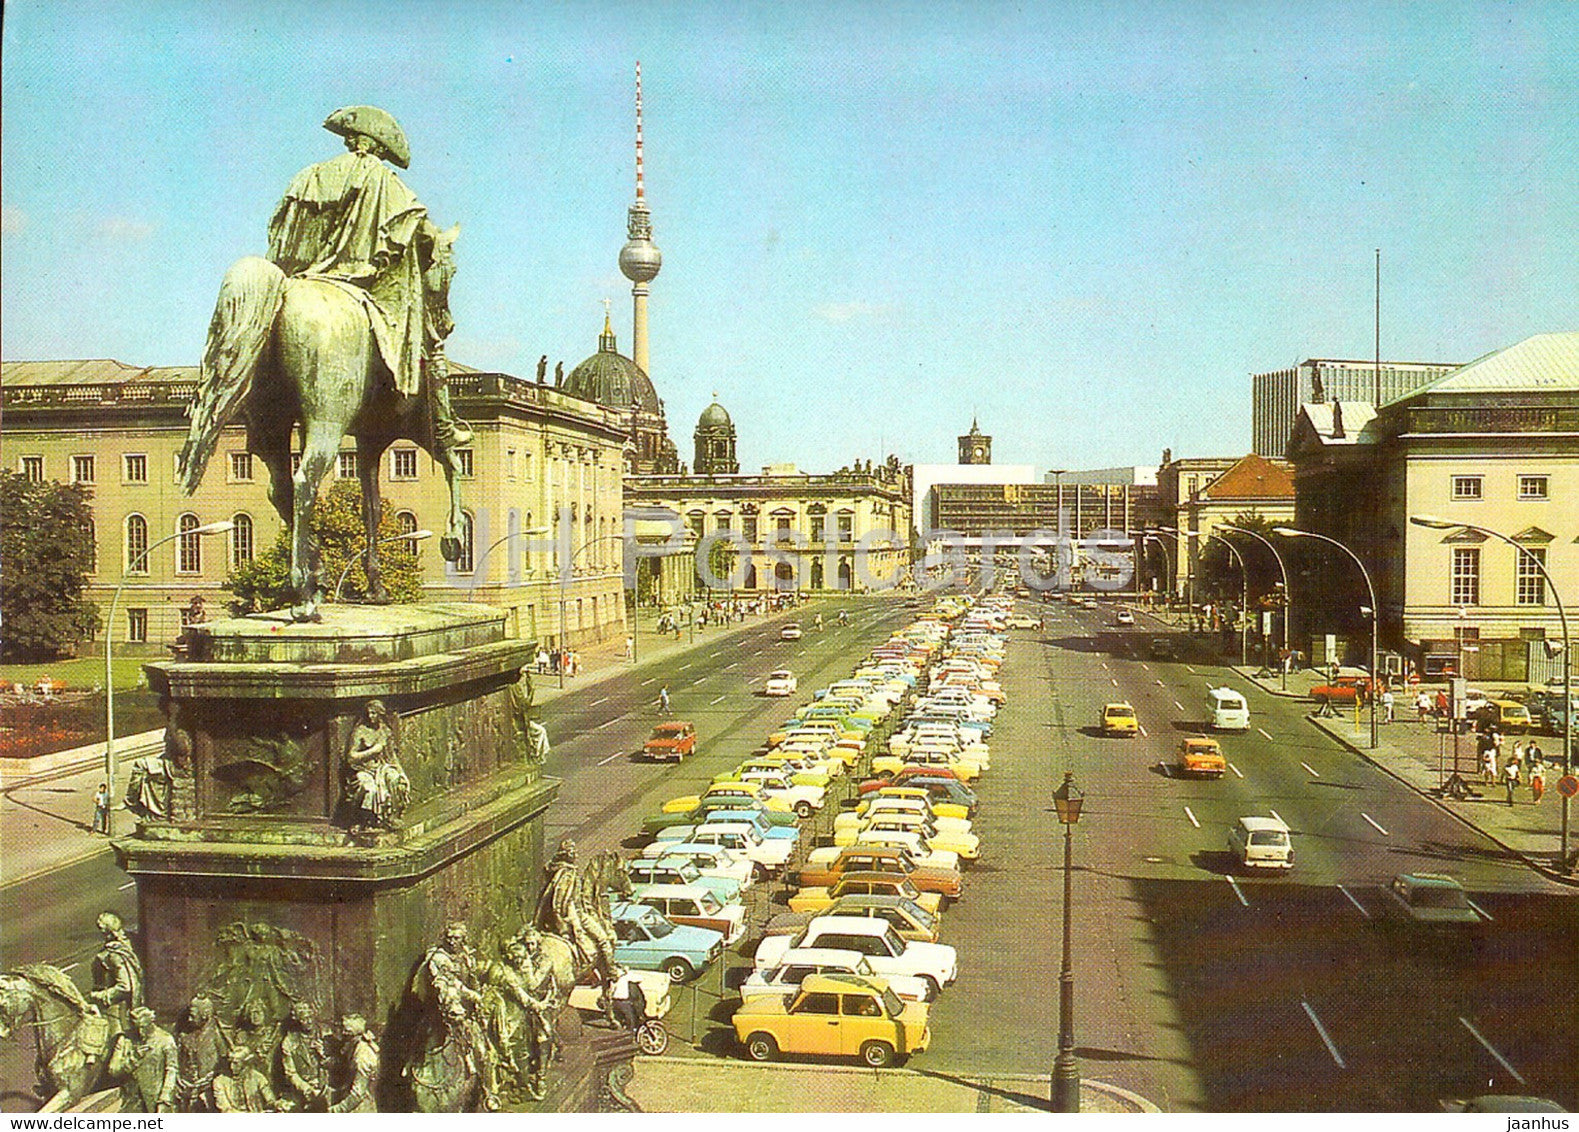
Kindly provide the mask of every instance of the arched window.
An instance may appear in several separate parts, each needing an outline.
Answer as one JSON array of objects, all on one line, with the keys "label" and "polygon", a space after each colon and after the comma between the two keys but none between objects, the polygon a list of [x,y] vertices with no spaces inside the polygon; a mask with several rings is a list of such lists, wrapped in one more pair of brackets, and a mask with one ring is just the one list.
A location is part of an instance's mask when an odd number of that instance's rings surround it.
[{"label": "arched window", "polygon": [[[419,529],[417,518],[412,511],[400,511],[395,515],[398,534],[407,535],[414,533]],[[418,541],[403,541],[398,543],[391,544],[392,547],[408,551],[420,562],[422,543]]]},{"label": "arched window", "polygon": [[237,513],[232,518],[233,525],[230,542],[232,568],[252,562],[254,553],[254,532],[253,521],[248,513]]},{"label": "arched window", "polygon": [[132,514],[127,517],[125,524],[125,569],[126,573],[146,574],[148,570],[146,555],[148,548],[148,525],[146,520],[141,514]]},{"label": "arched window", "polygon": [[177,541],[177,574],[199,574],[202,568],[201,551],[202,537],[195,533],[200,524],[197,515],[190,513],[185,513],[178,518],[177,527],[180,537]]},{"label": "arched window", "polygon": [[455,564],[455,568],[458,573],[470,574],[474,572],[475,564],[474,523],[472,513],[463,511],[460,555]]}]

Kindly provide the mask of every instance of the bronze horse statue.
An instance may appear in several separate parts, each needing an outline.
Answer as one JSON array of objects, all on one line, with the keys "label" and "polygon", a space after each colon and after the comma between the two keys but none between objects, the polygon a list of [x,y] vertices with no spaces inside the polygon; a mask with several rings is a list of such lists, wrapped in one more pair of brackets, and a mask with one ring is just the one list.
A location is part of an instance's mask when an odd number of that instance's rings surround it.
[{"label": "bronze horse statue", "polygon": [[67,975],[49,964],[31,964],[0,975],[0,1038],[8,1037],[21,1028],[31,1029],[36,1049],[36,1066],[41,1090],[46,1097],[41,1112],[58,1112],[80,1101],[97,1086],[114,1036],[111,1020],[90,1003]]},{"label": "bronze horse statue", "polygon": [[[324,595],[319,552],[311,531],[320,483],[337,461],[343,437],[356,438],[366,528],[368,589],[373,601],[384,600],[377,560],[377,530],[380,513],[378,478],[382,455],[393,441],[406,438],[423,447],[444,470],[449,492],[449,513],[440,552],[451,562],[460,556],[466,521],[460,505],[458,458],[450,446],[433,439],[431,391],[408,397],[397,393],[380,355],[368,313],[353,289],[318,277],[289,277],[268,259],[250,256],[237,261],[225,274],[216,304],[203,365],[204,380],[193,405],[188,439],[179,457],[184,491],[194,492],[223,429],[239,410],[247,420],[248,447],[269,469],[269,499],[291,533],[290,582],[297,599],[290,613],[295,620],[315,620]],[[426,224],[415,240],[428,301],[442,302],[454,273],[453,244],[460,226],[443,231]],[[292,468],[292,433],[299,423],[302,436],[299,466]]]}]

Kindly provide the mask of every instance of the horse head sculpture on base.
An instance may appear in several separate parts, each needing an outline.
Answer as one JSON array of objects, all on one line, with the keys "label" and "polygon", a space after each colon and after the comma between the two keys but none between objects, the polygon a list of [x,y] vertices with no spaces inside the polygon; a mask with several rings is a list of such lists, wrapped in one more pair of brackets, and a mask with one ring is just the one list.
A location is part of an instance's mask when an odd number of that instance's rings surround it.
[{"label": "horse head sculpture on base", "polygon": [[[383,453],[398,438],[421,445],[445,471],[450,505],[440,551],[450,562],[460,558],[467,520],[461,506],[455,425],[449,413],[442,351],[436,342],[406,341],[400,348],[423,351],[421,388],[409,396],[396,390],[374,323],[382,318],[374,294],[341,280],[311,275],[289,277],[270,260],[247,256],[232,266],[223,279],[209,331],[199,390],[191,407],[189,435],[179,459],[184,491],[195,492],[223,428],[241,411],[248,426],[248,448],[269,470],[269,499],[290,532],[290,584],[295,600],[290,612],[294,620],[317,620],[324,590],[313,522],[320,484],[339,458],[343,437],[355,437],[363,500],[369,597],[375,602],[385,599],[378,567],[377,530],[381,505],[377,478]],[[444,300],[455,269],[453,246],[460,226],[442,232],[424,221],[414,243],[427,307],[448,310]],[[293,469],[292,437],[300,426],[299,460]]]}]

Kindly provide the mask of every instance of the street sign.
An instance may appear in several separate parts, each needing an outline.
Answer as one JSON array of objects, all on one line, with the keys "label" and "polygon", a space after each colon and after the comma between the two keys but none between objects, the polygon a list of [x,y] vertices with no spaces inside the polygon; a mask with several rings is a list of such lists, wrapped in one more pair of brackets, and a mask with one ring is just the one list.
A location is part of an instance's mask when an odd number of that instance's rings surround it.
[{"label": "street sign", "polygon": [[1456,676],[1449,679],[1452,710],[1452,717],[1457,720],[1462,720],[1466,718],[1465,702],[1467,685],[1467,680],[1463,677]]},{"label": "street sign", "polygon": [[1572,775],[1565,775],[1558,780],[1556,787],[1559,794],[1567,799],[1579,794],[1579,778]]}]

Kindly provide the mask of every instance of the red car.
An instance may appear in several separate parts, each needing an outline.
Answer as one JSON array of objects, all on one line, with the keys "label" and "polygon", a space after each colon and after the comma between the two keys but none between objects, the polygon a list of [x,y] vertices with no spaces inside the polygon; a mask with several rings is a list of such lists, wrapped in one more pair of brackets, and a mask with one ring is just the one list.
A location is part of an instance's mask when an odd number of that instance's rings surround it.
[{"label": "red car", "polygon": [[682,761],[685,756],[694,752],[697,741],[694,723],[686,721],[669,721],[657,725],[643,747],[643,756],[654,761]]},{"label": "red car", "polygon": [[956,772],[945,766],[929,764],[906,764],[891,778],[878,778],[865,780],[858,785],[859,793],[866,794],[888,786],[903,786],[912,778],[936,777],[953,778],[965,785],[965,779]]}]

